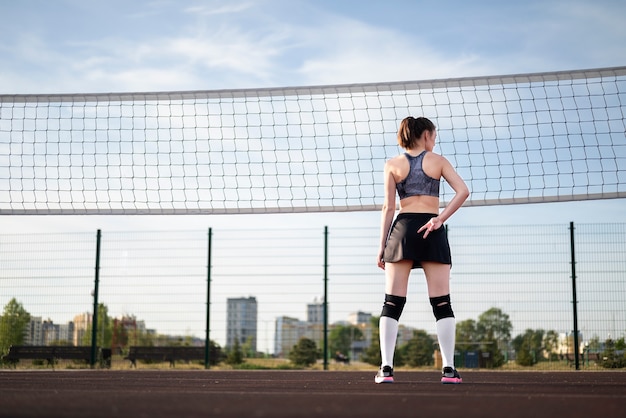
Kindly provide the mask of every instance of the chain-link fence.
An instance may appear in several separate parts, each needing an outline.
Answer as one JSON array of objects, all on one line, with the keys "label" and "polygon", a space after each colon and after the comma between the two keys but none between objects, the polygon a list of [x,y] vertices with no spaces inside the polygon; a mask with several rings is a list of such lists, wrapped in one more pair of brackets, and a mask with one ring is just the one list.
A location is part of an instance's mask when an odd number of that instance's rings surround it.
[{"label": "chain-link fence", "polygon": [[[11,342],[11,317],[19,307],[29,315],[22,344],[35,346],[60,345],[92,345],[113,349],[113,360],[121,363],[130,346],[204,345],[208,338],[227,351],[236,339],[249,356],[285,357],[300,337],[310,337],[331,357],[336,353],[323,337],[337,327],[353,327],[348,356],[360,360],[377,337],[375,316],[379,316],[384,294],[384,272],[375,267],[379,228],[287,229],[232,229],[208,228],[202,231],[65,233],[47,234],[0,234],[0,304],[4,309],[0,343],[5,354]],[[555,225],[517,226],[455,226],[448,229],[453,257],[451,289],[453,306],[459,324],[457,338],[460,367],[476,367],[484,364],[485,344],[494,344],[502,354],[504,364],[519,360],[520,351],[534,339],[531,365],[540,360],[585,367],[591,358],[601,358],[608,342],[623,342],[626,331],[626,224],[565,224]],[[415,329],[435,335],[435,324],[421,270],[413,270],[407,304],[401,319],[400,345],[410,340]],[[101,306],[97,315],[100,326],[93,332],[91,325],[96,301]]]}]

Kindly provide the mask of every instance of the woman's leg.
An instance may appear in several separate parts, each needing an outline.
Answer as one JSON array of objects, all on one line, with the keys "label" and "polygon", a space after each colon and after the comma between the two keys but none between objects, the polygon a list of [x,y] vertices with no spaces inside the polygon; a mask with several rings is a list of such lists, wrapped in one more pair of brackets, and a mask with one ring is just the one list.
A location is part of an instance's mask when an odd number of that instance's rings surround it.
[{"label": "woman's leg", "polygon": [[434,262],[421,262],[424,271],[427,283],[428,293],[429,298],[446,295],[450,294],[450,271],[451,265]]},{"label": "woman's leg", "polygon": [[443,367],[450,367],[454,368],[454,357],[455,341],[456,321],[452,309],[450,299],[450,288],[449,284],[450,276],[450,265],[433,262],[422,262],[423,267],[427,281],[428,293],[436,320],[436,324],[437,334],[442,356]]},{"label": "woman's leg", "polygon": [[408,289],[408,282],[410,273],[414,262],[410,260],[402,260],[394,263],[389,262],[385,263],[385,276],[386,280],[385,287],[385,293],[402,297],[406,297]]},{"label": "woman's leg", "polygon": [[393,361],[398,331],[399,322],[399,318],[406,300],[408,285],[408,281],[413,262],[406,260],[392,263],[389,262],[385,264],[385,274],[386,278],[385,291],[385,301],[379,322],[379,330],[382,366],[389,366],[393,367]]}]

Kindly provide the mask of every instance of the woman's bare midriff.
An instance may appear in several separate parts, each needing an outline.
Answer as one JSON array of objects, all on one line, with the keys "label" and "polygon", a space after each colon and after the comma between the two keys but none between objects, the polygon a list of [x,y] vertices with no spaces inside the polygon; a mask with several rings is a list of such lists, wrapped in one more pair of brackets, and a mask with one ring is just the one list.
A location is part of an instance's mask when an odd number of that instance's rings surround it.
[{"label": "woman's bare midriff", "polygon": [[430,213],[439,214],[439,197],[421,195],[419,196],[411,196],[401,200],[399,213]]}]

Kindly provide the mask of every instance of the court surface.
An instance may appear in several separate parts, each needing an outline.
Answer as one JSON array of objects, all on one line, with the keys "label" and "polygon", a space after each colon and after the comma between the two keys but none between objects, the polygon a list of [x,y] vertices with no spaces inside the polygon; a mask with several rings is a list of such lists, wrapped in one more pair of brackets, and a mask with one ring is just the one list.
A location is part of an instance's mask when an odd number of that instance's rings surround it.
[{"label": "court surface", "polygon": [[0,417],[300,417],[495,417],[569,417],[626,417],[626,371],[590,372],[508,372],[462,371],[464,383],[460,385],[441,385],[438,372],[396,372],[396,383],[377,385],[373,383],[374,372],[352,371],[292,371],[140,370],[119,371],[99,370],[1,370],[0,375]]}]

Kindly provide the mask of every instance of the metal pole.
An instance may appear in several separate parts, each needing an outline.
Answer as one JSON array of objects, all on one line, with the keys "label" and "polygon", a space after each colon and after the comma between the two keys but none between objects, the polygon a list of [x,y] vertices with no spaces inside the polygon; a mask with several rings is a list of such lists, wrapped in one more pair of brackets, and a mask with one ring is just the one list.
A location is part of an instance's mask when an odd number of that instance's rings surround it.
[{"label": "metal pole", "polygon": [[95,277],[93,295],[93,309],[92,324],[91,347],[91,352],[90,364],[93,369],[96,362],[97,352],[96,354],[97,346],[97,338],[98,316],[98,303],[99,281],[100,259],[101,237],[101,231],[99,228],[97,231],[96,253],[95,268]]},{"label": "metal pole", "polygon": [[575,369],[578,370],[580,369],[579,355],[579,335],[578,326],[577,303],[576,278],[575,246],[574,233],[574,223],[570,221],[570,234],[571,256],[572,287],[573,297],[573,333],[574,345],[573,349],[574,351]]},{"label": "metal pole", "polygon": [[323,317],[323,369],[328,371],[328,226],[325,226],[324,231],[324,284]]},{"label": "metal pole", "polygon": [[207,288],[206,311],[206,317],[205,340],[205,369],[210,368],[210,352],[211,348],[210,341],[210,317],[211,283],[211,268],[212,234],[212,228],[209,228],[208,233],[208,242],[207,265]]}]

